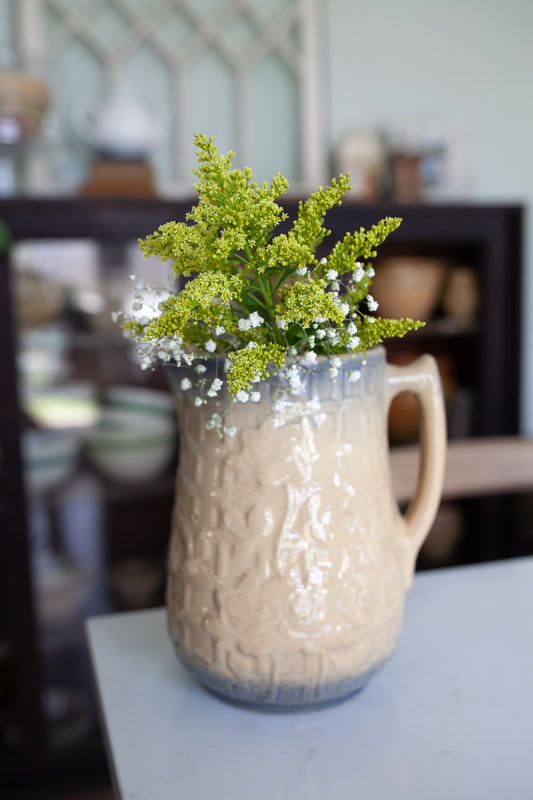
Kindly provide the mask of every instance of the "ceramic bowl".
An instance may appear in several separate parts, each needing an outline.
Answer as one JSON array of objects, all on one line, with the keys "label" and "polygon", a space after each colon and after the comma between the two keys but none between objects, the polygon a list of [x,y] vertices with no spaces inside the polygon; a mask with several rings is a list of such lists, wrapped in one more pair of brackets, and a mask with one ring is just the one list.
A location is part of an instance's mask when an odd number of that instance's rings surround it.
[{"label": "ceramic bowl", "polygon": [[60,486],[74,471],[81,445],[81,439],[76,433],[69,431],[30,429],[23,432],[22,443],[22,451],[28,488],[35,493],[46,493]]},{"label": "ceramic bowl", "polygon": [[81,431],[95,424],[100,414],[100,409],[95,394],[94,388],[89,384],[80,383],[66,385],[42,390],[28,391],[23,399],[24,410],[28,415],[39,427],[54,430],[77,429]]},{"label": "ceramic bowl", "polygon": [[104,401],[106,408],[141,414],[157,418],[175,418],[175,405],[173,397],[169,392],[143,387],[123,385],[109,385],[104,392]]},{"label": "ceramic bowl", "polygon": [[102,415],[100,423],[87,433],[87,447],[88,455],[92,463],[102,475],[122,484],[139,484],[153,480],[162,474],[169,465],[176,446],[176,427],[171,421],[154,419],[144,415],[106,410]]},{"label": "ceramic bowl", "polygon": [[440,300],[447,267],[442,259],[412,256],[399,256],[384,259],[376,263],[375,272],[371,288],[372,295],[379,303],[379,316],[398,319],[407,317],[418,320],[426,321],[430,319]]}]

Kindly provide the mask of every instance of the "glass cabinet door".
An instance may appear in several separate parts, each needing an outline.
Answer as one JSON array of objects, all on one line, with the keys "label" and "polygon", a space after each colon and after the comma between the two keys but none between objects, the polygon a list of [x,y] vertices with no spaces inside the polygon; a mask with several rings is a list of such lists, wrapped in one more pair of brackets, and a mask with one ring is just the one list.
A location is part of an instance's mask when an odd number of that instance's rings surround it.
[{"label": "glass cabinet door", "polygon": [[85,649],[83,623],[87,616],[103,612],[138,609],[163,603],[166,543],[169,532],[177,445],[177,434],[173,401],[161,372],[141,371],[137,353],[112,317],[112,311],[134,302],[136,280],[132,276],[142,267],[143,278],[161,283],[166,280],[166,267],[140,256],[136,242],[104,242],[80,240],[19,240],[11,251],[17,348],[19,395],[22,414],[21,449],[26,490],[31,570],[43,681],[42,700],[48,746],[54,751],[83,741],[95,731],[94,701]]}]

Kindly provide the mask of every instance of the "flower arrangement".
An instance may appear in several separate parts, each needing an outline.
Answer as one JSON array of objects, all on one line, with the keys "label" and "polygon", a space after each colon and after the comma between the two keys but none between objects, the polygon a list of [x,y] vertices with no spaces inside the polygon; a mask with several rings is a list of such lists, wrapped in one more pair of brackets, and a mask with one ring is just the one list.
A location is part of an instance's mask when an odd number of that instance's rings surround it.
[{"label": "flower arrangement", "polygon": [[[171,278],[180,279],[177,290],[155,289],[142,281],[137,282],[132,314],[116,313],[126,334],[136,340],[142,368],[170,362],[192,368],[194,379],[183,377],[181,389],[194,391],[197,406],[228,390],[231,403],[257,401],[260,397],[260,382],[276,372],[285,372],[291,391],[298,393],[301,371],[310,370],[320,357],[328,359],[332,379],[338,374],[342,355],[360,353],[390,337],[400,337],[424,324],[410,319],[390,320],[375,315],[378,305],[369,291],[374,270],[371,262],[379,245],[402,223],[400,218],[385,218],[370,229],[347,234],[331,248],[328,256],[319,258],[316,251],[330,232],[323,226],[326,212],[340,203],[349,186],[349,175],[341,175],[326,188],[319,187],[300,207],[289,232],[274,235],[276,227],[288,217],[276,200],[288,189],[288,181],[278,173],[269,183],[255,184],[250,168],[231,169],[233,154],[219,155],[211,137],[195,135],[198,161],[197,178],[198,204],[188,213],[186,222],[166,222],[138,244],[143,252],[171,263]],[[217,358],[216,376],[208,378],[204,361]],[[224,414],[213,414],[210,426],[222,432]]]}]

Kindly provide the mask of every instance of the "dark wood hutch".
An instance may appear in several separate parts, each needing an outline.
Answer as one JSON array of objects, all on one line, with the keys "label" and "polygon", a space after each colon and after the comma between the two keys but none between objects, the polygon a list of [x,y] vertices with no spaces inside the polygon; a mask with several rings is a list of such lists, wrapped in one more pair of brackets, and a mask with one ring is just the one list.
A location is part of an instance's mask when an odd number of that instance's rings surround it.
[{"label": "dark wood hutch", "polygon": [[[403,223],[381,252],[445,255],[451,262],[468,263],[478,275],[481,304],[475,324],[461,327],[449,326],[440,314],[415,336],[428,352],[452,352],[458,374],[474,398],[475,410],[468,436],[517,434],[519,419],[520,323],[522,260],[522,207],[515,205],[363,205],[346,203],[330,212],[327,219],[332,241],[348,230],[370,226],[385,216],[402,216]],[[20,441],[23,419],[17,385],[17,336],[10,251],[0,253],[0,455],[0,670],[4,687],[0,702],[0,780],[23,769],[46,770],[62,753],[51,753],[41,704],[42,672],[31,570],[28,499],[25,487]],[[117,246],[152,232],[164,221],[183,218],[192,200],[70,198],[66,199],[18,199],[0,200],[0,218],[7,227],[12,241],[82,238]],[[475,533],[457,560],[476,561],[510,556],[510,546],[497,526],[503,509],[493,498],[476,503],[475,512],[485,534]],[[286,205],[291,217],[297,204],[289,200]],[[11,733],[8,742],[2,734],[8,727]],[[128,514],[126,503],[120,507]]]}]

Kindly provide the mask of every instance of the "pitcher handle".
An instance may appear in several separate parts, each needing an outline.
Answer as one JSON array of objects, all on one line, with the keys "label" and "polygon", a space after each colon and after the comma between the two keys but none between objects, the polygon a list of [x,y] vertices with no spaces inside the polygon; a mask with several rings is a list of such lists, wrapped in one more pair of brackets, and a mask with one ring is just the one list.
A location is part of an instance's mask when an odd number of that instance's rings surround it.
[{"label": "pitcher handle", "polygon": [[405,582],[407,587],[412,583],[415,561],[421,546],[435,518],[440,502],[444,478],[447,439],[445,411],[440,376],[437,364],[433,356],[425,354],[406,366],[387,364],[386,380],[389,404],[396,395],[405,391],[412,391],[419,400],[421,412],[421,426],[420,433],[421,455],[418,479],[414,497],[404,517],[406,534]]}]

